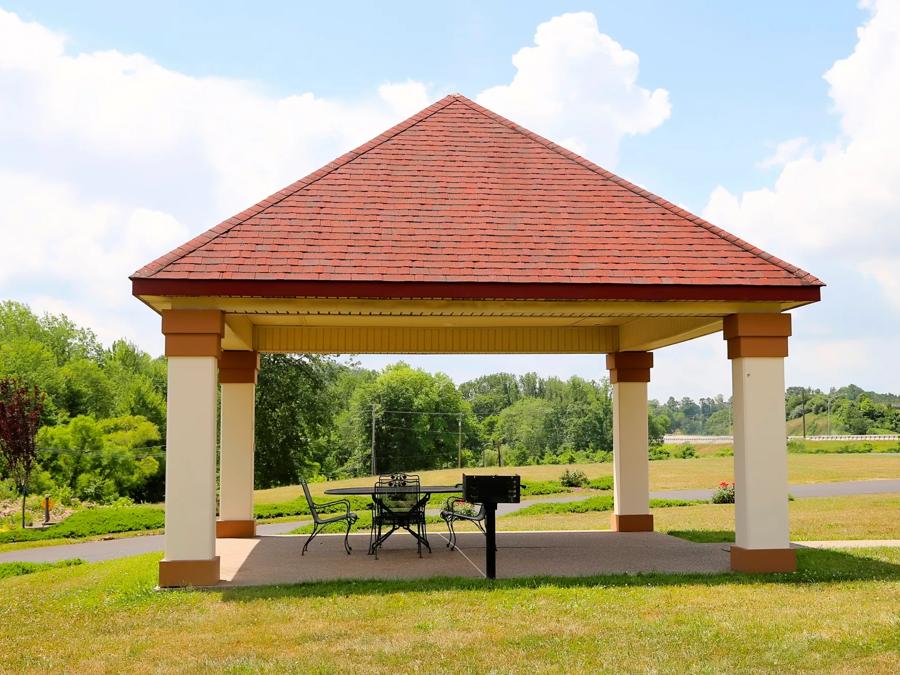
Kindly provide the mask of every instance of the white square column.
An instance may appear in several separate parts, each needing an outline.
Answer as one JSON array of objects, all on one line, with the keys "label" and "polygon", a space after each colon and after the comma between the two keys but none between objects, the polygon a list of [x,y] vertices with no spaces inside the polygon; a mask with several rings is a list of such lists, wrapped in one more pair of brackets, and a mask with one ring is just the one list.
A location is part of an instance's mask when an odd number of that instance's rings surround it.
[{"label": "white square column", "polygon": [[625,532],[653,531],[653,519],[649,506],[648,405],[647,393],[653,359],[652,352],[619,352],[607,355],[607,366],[609,370],[613,397],[613,460],[614,482],[614,510],[611,521],[611,528],[616,531]]},{"label": "white square column", "polygon": [[225,327],[222,312],[202,310],[171,310],[163,312],[163,332],[166,337],[166,353],[168,360],[166,480],[165,523],[165,557],[159,564],[159,586],[164,587],[215,585],[219,580],[219,563],[215,545],[217,377],[220,342]]},{"label": "white square column", "polygon": [[735,544],[731,548],[731,565],[733,570],[748,572],[787,572],[796,570],[796,553],[790,548],[789,531],[787,455],[784,404],[784,359],[787,355],[787,339],[791,331],[791,315],[783,314],[731,315],[724,320],[724,335],[728,342],[728,354],[732,362],[735,484]]},{"label": "white square column", "polygon": [[255,536],[256,530],[253,507],[255,435],[255,393],[259,359],[256,351],[223,351],[219,364],[219,381],[221,385],[220,484],[219,519],[216,524],[217,538],[249,538]]}]

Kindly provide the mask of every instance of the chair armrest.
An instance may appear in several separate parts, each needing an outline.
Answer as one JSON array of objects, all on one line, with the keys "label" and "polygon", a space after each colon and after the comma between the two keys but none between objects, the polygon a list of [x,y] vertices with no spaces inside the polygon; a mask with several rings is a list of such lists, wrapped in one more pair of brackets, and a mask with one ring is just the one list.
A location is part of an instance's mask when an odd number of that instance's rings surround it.
[{"label": "chair armrest", "polygon": [[338,504],[342,504],[345,506],[347,514],[351,513],[350,512],[350,504],[349,500],[345,499],[341,499],[332,501],[318,504],[315,505],[317,509],[330,507]]}]

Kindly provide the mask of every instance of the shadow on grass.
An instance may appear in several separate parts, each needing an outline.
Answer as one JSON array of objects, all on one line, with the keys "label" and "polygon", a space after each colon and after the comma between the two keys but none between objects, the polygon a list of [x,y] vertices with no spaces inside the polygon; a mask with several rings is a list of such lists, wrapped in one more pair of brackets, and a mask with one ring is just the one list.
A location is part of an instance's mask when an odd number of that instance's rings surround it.
[{"label": "shadow on grass", "polygon": [[797,549],[798,571],[792,574],[676,574],[658,573],[620,574],[573,577],[543,576],[493,580],[452,577],[442,577],[402,580],[379,580],[365,579],[310,582],[297,584],[223,589],[210,588],[207,592],[218,593],[224,601],[247,602],[269,598],[294,597],[298,598],[446,592],[461,591],[494,591],[547,588],[638,587],[657,587],[691,585],[712,586],[728,585],[838,583],[850,581],[900,581],[900,565],[859,554],[853,554],[831,550]]},{"label": "shadow on grass", "polygon": [[726,543],[735,541],[735,534],[733,530],[673,530],[666,532],[666,534],[697,543]]}]

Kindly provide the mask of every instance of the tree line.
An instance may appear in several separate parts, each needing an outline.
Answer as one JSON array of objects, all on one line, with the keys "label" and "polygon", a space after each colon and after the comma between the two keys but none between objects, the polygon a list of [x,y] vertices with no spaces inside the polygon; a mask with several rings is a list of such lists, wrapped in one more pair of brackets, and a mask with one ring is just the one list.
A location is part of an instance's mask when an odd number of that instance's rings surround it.
[{"label": "tree line", "polygon": [[[260,488],[296,483],[299,476],[337,478],[395,471],[467,466],[609,461],[612,448],[612,405],[609,381],[495,373],[456,385],[447,375],[427,373],[399,361],[380,371],[365,369],[354,362],[326,356],[266,354],[261,359],[257,396],[255,483]],[[42,392],[36,463],[28,487],[34,493],[52,493],[62,499],[74,498],[107,503],[123,497],[139,501],[161,501],[164,492],[166,362],[121,339],[106,348],[91,330],[77,325],[63,315],[37,315],[21,302],[0,301],[0,377]],[[786,393],[786,420],[829,410],[835,433],[900,433],[900,398],[876,394],[852,385],[828,392],[792,387]],[[688,397],[650,402],[648,421],[651,445],[658,445],[666,433],[723,435],[731,432],[731,401],[721,396],[694,400]],[[0,460],[1,499],[10,489],[12,469]]]}]

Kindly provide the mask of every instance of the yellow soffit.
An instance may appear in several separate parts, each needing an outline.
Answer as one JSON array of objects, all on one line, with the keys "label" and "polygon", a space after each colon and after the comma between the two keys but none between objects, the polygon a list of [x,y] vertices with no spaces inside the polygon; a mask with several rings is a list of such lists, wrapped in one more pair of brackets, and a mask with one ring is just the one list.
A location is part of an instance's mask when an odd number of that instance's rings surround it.
[{"label": "yellow soffit", "polygon": [[606,353],[617,350],[618,329],[613,327],[487,327],[425,328],[401,327],[346,327],[254,326],[255,347],[262,352],[342,353],[360,354],[365,353]]},{"label": "yellow soffit", "polygon": [[158,311],[169,309],[219,309],[229,314],[314,316],[346,314],[360,316],[463,316],[467,315],[500,316],[643,317],[660,316],[723,316],[736,313],[775,313],[806,304],[802,302],[685,301],[670,301],[524,300],[454,300],[327,298],[185,297],[141,296],[142,300]]}]

